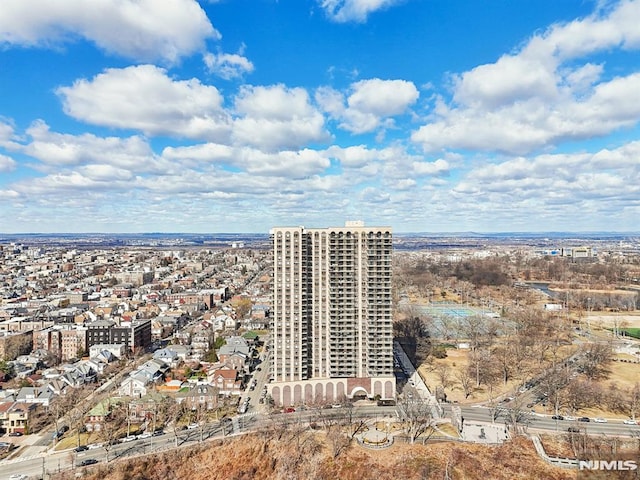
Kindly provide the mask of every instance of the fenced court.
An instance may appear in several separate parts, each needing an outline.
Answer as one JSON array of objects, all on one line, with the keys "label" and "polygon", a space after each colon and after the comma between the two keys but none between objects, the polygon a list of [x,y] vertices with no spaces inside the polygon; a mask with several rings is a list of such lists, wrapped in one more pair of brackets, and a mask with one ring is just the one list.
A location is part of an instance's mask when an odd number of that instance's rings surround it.
[{"label": "fenced court", "polygon": [[449,302],[432,302],[426,305],[418,305],[414,306],[420,313],[431,318],[433,321],[431,322],[432,334],[437,337],[446,338],[457,338],[465,319],[469,317],[480,317],[489,320],[493,318],[499,318],[499,315],[492,311],[487,309],[483,309]]}]

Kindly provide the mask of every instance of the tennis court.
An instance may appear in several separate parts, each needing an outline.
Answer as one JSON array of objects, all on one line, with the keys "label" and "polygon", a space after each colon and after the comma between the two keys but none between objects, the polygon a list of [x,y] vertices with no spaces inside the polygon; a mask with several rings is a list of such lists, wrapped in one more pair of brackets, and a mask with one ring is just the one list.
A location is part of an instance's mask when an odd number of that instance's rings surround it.
[{"label": "tennis court", "polygon": [[432,302],[426,305],[416,305],[415,308],[421,313],[426,316],[431,317],[432,321],[431,323],[432,335],[444,338],[454,338],[458,336],[462,327],[464,319],[470,317],[482,317],[488,320],[492,318],[499,318],[499,315],[490,310],[472,307],[471,306],[445,302]]}]

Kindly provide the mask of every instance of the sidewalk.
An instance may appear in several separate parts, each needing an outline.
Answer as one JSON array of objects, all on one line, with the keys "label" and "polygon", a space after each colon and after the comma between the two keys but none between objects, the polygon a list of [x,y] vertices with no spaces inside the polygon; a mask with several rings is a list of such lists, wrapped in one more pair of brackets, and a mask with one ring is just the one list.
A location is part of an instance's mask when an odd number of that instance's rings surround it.
[{"label": "sidewalk", "polygon": [[504,442],[509,438],[504,424],[497,424],[478,422],[465,422],[461,433],[462,437],[465,441],[472,441],[478,443],[496,444]]}]

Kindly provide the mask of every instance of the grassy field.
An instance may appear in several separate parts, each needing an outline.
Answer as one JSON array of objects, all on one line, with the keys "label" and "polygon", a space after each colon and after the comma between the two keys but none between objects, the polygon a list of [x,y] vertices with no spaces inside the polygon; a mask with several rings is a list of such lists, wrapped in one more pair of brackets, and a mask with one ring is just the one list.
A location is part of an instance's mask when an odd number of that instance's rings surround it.
[{"label": "grassy field", "polygon": [[619,330],[627,335],[634,338],[640,339],[640,328],[623,328]]}]

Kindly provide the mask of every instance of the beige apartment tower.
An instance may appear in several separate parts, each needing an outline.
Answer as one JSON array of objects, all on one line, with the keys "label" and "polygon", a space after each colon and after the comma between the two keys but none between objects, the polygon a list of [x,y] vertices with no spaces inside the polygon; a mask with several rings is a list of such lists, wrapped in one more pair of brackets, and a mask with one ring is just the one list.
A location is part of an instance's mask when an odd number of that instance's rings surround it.
[{"label": "beige apartment tower", "polygon": [[393,368],[392,302],[391,296],[392,268],[392,230],[387,227],[365,227],[362,222],[347,222],[344,227],[317,228],[291,227],[274,228],[270,231],[273,244],[272,367],[269,391],[277,405],[285,406],[317,402],[335,402],[348,398],[361,397],[389,399],[395,396],[395,379]]}]

